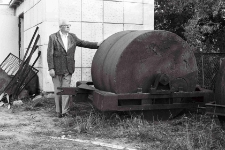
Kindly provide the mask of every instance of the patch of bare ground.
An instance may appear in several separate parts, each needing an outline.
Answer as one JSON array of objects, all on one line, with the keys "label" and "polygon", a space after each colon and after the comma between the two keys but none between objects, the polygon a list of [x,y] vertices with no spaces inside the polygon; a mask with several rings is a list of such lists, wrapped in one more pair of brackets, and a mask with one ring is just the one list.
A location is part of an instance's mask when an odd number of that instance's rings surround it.
[{"label": "patch of bare ground", "polygon": [[40,149],[53,150],[58,149],[67,150],[75,149],[82,150],[101,150],[122,149],[133,150],[138,149],[145,150],[154,149],[158,150],[171,149],[188,150],[197,149],[201,150],[214,149],[225,149],[225,136],[224,132],[219,125],[217,119],[212,116],[190,113],[181,116],[175,119],[166,121],[148,121],[144,120],[138,115],[127,116],[122,113],[107,113],[97,111],[89,101],[85,102],[78,102],[72,103],[72,107],[71,112],[73,116],[69,117],[57,118],[55,112],[54,100],[42,97],[34,102],[30,100],[23,100],[24,104],[20,106],[12,106],[10,110],[6,107],[0,107],[0,149],[8,150],[33,149]]}]

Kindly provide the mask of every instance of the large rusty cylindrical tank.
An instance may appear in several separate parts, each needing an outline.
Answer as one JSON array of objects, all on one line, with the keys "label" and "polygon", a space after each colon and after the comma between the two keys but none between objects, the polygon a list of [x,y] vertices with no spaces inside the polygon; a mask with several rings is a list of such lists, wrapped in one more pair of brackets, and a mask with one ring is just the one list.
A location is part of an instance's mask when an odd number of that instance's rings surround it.
[{"label": "large rusty cylindrical tank", "polygon": [[195,57],[189,45],[181,38],[175,34],[167,31],[157,30],[150,31],[145,30],[143,31],[124,31],[114,34],[105,40],[98,49],[93,59],[91,70],[92,78],[95,88],[105,91],[112,92],[117,94],[124,93],[137,93],[138,88],[142,88],[142,92],[149,92],[149,90],[153,84],[158,74],[166,74],[169,78],[170,83],[172,87],[177,88],[181,84],[184,91],[194,91],[197,81],[197,67]]}]

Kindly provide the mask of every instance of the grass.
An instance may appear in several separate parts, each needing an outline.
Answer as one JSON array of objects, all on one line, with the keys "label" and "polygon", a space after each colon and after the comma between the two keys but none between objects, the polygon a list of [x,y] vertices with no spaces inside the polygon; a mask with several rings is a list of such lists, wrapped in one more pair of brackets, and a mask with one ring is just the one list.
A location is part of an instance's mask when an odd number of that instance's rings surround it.
[{"label": "grass", "polygon": [[36,135],[41,137],[42,135],[47,136],[51,136],[55,135],[54,131],[50,130],[45,130],[47,129],[44,130],[43,128],[43,131],[37,131],[32,133],[32,135]]},{"label": "grass", "polygon": [[[10,135],[0,135],[0,141],[7,140],[11,140],[14,139],[14,136]],[[0,142],[0,143],[1,143],[2,142]]]},{"label": "grass", "polygon": [[150,122],[143,120],[141,116],[137,116],[125,117],[117,113],[112,114],[108,114],[102,113],[92,109],[92,111],[82,116],[77,115],[73,118],[64,118],[61,122],[61,126],[72,134],[77,135],[83,134],[95,137],[115,139],[116,138],[126,138],[128,142],[135,142],[139,144],[140,149],[169,149],[190,150],[197,149],[202,150],[221,149],[225,149],[225,136],[224,132],[218,124],[217,119],[207,115],[195,114],[187,114],[180,117],[176,119],[165,121],[158,121]]},{"label": "grass", "polygon": [[0,124],[0,129],[5,128],[6,128],[11,124],[3,123],[5,124]]},{"label": "grass", "polygon": [[[72,111],[74,111],[74,117],[66,117],[58,119],[55,123],[55,126],[64,129],[62,134],[71,136],[79,137],[83,135],[83,137],[111,139],[126,139],[125,142],[128,143],[136,143],[135,147],[139,149],[176,150],[191,150],[195,149],[198,150],[225,149],[225,135],[218,122],[217,118],[209,115],[205,115],[194,113],[193,114],[189,113],[179,117],[175,119],[164,121],[149,121],[143,120],[141,116],[138,115],[126,116],[120,113],[106,113],[100,112],[93,108],[92,104],[84,103],[77,103],[72,107]],[[54,113],[54,102],[44,100],[42,103],[45,108],[52,111],[49,113]],[[29,106],[33,104],[24,104],[25,108],[24,111],[35,108]],[[37,133],[35,134],[53,135],[55,134],[51,132],[42,131],[44,132]]]}]

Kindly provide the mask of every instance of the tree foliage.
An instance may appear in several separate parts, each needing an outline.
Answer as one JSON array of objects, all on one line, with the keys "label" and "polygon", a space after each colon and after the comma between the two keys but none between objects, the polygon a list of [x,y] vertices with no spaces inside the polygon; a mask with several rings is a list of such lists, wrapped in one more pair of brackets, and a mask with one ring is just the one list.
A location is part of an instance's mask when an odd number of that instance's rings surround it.
[{"label": "tree foliage", "polygon": [[225,6],[223,0],[155,0],[155,30],[166,30],[175,33],[181,37],[189,43],[196,51],[213,52],[225,52]]}]

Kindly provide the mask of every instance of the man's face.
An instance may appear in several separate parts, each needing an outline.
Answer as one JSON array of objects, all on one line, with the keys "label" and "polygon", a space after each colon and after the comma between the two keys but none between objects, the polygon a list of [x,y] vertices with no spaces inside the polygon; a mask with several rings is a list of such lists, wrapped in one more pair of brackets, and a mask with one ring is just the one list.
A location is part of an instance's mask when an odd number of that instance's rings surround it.
[{"label": "man's face", "polygon": [[60,30],[63,32],[69,33],[70,29],[70,26],[72,25],[68,24],[64,24],[60,26]]}]

